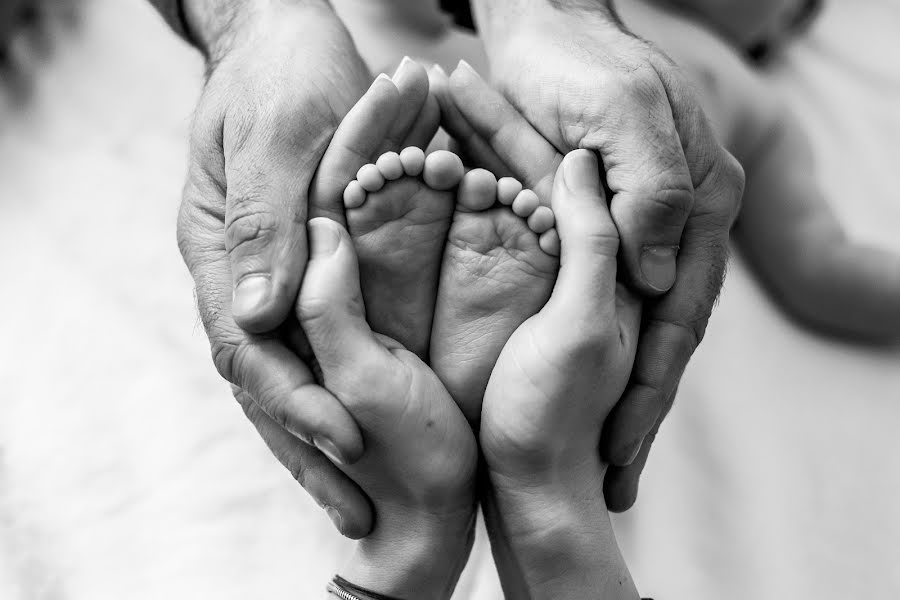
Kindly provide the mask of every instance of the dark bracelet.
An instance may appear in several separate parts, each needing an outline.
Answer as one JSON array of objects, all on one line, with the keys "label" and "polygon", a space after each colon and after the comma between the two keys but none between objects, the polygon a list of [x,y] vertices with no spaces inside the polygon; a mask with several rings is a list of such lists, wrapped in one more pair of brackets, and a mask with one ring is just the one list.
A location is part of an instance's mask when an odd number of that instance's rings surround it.
[{"label": "dark bracelet", "polygon": [[331,582],[328,583],[326,590],[333,595],[343,600],[402,600],[370,591],[349,582],[338,575],[335,575]]}]

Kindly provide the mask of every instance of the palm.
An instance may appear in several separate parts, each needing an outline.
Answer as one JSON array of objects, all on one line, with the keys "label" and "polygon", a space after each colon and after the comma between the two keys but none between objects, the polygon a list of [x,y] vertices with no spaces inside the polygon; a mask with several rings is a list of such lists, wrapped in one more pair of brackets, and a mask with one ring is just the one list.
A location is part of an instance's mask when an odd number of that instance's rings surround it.
[{"label": "palm", "polygon": [[[624,391],[634,354],[636,331],[634,314],[639,311],[639,300],[619,285],[616,302],[618,309],[603,328],[606,333],[599,339],[584,339],[577,320],[561,324],[558,311],[549,306],[522,324],[512,335],[501,353],[489,381],[482,408],[481,447],[489,465],[510,465],[509,456],[543,457],[553,464],[566,462],[564,454],[578,457],[591,456],[598,443],[603,423],[615,403]],[[551,465],[529,464],[529,468],[537,469]]]},{"label": "palm", "polygon": [[[366,436],[366,452],[360,461],[344,469],[369,495],[377,504],[381,497],[389,496],[393,501],[410,506],[430,505],[445,495],[468,500],[469,496],[457,491],[471,487],[476,454],[475,440],[470,428],[454,402],[433,372],[417,357],[392,340],[378,336],[388,350],[387,361],[378,365],[377,372],[357,379],[365,384],[365,390],[351,390],[338,383],[331,390],[346,403]],[[407,497],[398,496],[398,489]]]}]

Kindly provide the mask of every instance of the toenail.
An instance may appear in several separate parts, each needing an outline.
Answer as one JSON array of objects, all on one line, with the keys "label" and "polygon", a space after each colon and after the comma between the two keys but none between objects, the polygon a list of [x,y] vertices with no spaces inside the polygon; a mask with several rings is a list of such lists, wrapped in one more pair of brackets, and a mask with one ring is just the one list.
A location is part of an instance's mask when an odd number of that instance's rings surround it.
[{"label": "toenail", "polygon": [[384,185],[386,181],[378,169],[374,164],[367,164],[360,168],[357,174],[357,179],[364,190],[371,192],[375,192],[380,190]]},{"label": "toenail", "polygon": [[513,202],[512,207],[513,212],[520,217],[527,218],[535,211],[540,204],[539,198],[537,196],[532,190],[525,189],[518,194]]},{"label": "toenail", "polygon": [[477,72],[468,62],[461,58],[457,66],[458,69],[461,68],[477,76]]},{"label": "toenail", "polygon": [[538,206],[533,213],[528,219],[528,224],[530,229],[536,233],[541,234],[547,231],[555,225],[555,217],[553,212],[549,207],[543,206]]},{"label": "toenail", "polygon": [[417,147],[407,147],[401,151],[399,156],[405,173],[412,177],[416,177],[420,175],[424,169],[425,159],[425,155],[423,150]]},{"label": "toenail", "polygon": [[497,188],[498,200],[500,203],[508,206],[512,204],[518,194],[523,190],[523,184],[516,179],[511,177],[503,177],[498,182]]},{"label": "toenail", "polygon": [[343,197],[345,208],[351,209],[358,208],[364,204],[367,196],[366,192],[358,181],[354,180],[345,188]]},{"label": "toenail", "polygon": [[375,164],[382,176],[387,180],[395,180],[400,178],[404,173],[404,169],[399,155],[395,152],[387,152],[378,158]]},{"label": "toenail", "polygon": [[403,73],[408,67],[409,69],[410,64],[414,62],[409,56],[404,56],[393,75],[393,79],[397,79],[399,75]]}]

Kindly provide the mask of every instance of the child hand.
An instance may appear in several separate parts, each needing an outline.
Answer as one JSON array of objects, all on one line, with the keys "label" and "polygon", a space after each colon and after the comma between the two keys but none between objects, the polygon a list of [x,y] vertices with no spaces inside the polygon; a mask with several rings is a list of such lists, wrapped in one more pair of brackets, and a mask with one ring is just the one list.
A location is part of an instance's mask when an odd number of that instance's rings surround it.
[{"label": "child hand", "polygon": [[505,345],[489,380],[482,409],[481,446],[489,471],[518,480],[525,478],[530,483],[599,462],[597,449],[603,422],[624,391],[631,372],[639,332],[640,301],[616,281],[619,238],[603,194],[597,159],[587,150],[577,150],[565,157],[557,172],[553,186],[552,203],[561,242],[561,268],[551,297],[543,309],[520,326]]},{"label": "child hand", "polygon": [[392,339],[373,333],[366,321],[355,251],[347,230],[327,218],[317,218],[309,221],[310,259],[300,291],[297,308],[298,317],[320,367],[324,386],[345,405],[363,432],[365,447],[363,457],[351,466],[340,467],[370,496],[377,521],[373,532],[359,543],[357,555],[341,574],[354,583],[383,594],[405,597],[442,597],[452,589],[468,554],[475,514],[474,481],[477,452],[475,439],[467,421],[436,376],[420,359]]},{"label": "child hand", "polygon": [[602,192],[598,162],[591,152],[579,149],[564,157],[553,182],[552,203],[561,244],[560,270],[552,295],[542,310],[522,324],[507,341],[492,372],[483,401],[480,437],[487,475],[482,497],[485,517],[504,590],[508,596],[557,599],[595,597],[627,599],[638,595],[615,539],[603,495],[604,470],[597,449],[604,420],[625,390],[632,368],[639,331],[640,301],[616,282],[618,235]]}]

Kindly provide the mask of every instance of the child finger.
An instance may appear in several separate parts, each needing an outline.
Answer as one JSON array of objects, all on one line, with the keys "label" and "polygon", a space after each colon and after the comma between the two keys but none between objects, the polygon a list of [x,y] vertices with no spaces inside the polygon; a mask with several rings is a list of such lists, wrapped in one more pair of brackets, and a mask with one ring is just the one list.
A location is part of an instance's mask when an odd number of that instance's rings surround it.
[{"label": "child finger", "polygon": [[594,322],[601,316],[612,317],[616,312],[616,282],[619,236],[611,217],[602,186],[597,158],[588,150],[577,150],[568,154],[560,165],[554,183],[552,203],[556,219],[556,226],[561,242],[560,271],[551,302],[561,308],[561,314],[574,312]]},{"label": "child finger", "polygon": [[362,365],[383,359],[385,350],[375,339],[365,317],[365,311],[360,288],[357,258],[348,233],[342,226],[327,218],[314,218],[308,223],[310,246],[310,258],[298,297],[297,312],[299,320],[321,369],[326,388],[331,389],[330,381],[341,377],[348,370],[354,371]]}]

